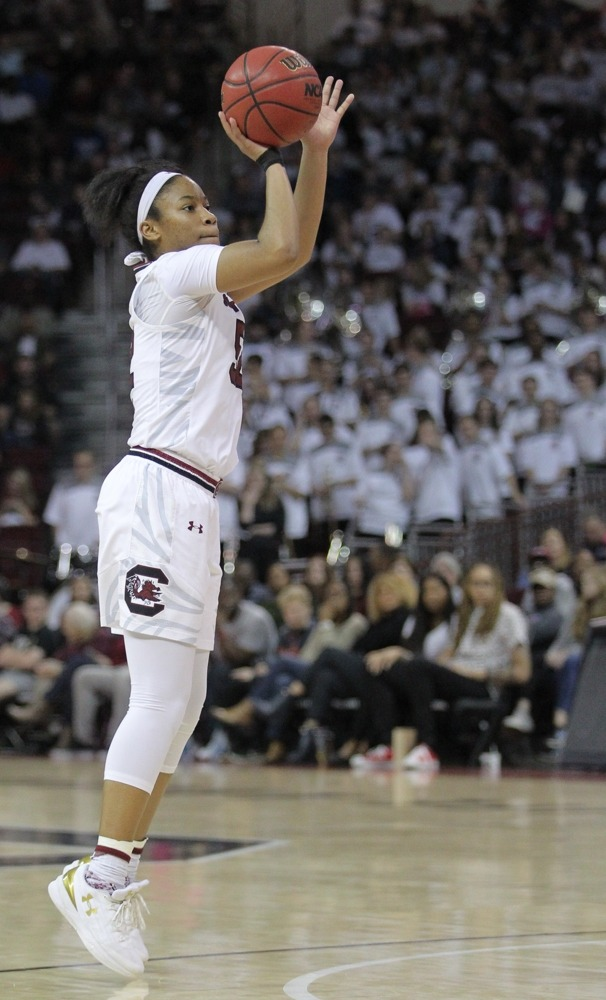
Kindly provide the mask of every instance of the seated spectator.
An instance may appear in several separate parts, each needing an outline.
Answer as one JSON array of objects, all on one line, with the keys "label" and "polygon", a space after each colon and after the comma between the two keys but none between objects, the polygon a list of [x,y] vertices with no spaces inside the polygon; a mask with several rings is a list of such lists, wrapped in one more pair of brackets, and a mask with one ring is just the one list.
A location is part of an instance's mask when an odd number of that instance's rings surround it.
[{"label": "seated spectator", "polygon": [[[348,651],[327,647],[312,664],[304,685],[309,704],[306,719],[301,729],[298,746],[289,760],[296,764],[315,759],[319,763],[328,763],[329,747],[333,738],[331,728],[333,717],[331,705],[334,698],[359,698],[361,702],[361,713],[351,738],[357,743],[365,734],[366,676],[364,657],[369,651],[399,644],[404,625],[416,603],[417,592],[416,585],[400,574],[388,571],[377,573],[368,584],[367,603],[369,626]],[[347,750],[353,752],[354,746],[347,740]]]},{"label": "seated spectator", "polygon": [[[208,691],[206,700],[195,735],[202,745],[196,752],[196,760],[203,761],[221,759],[230,749],[230,741],[224,729],[216,721],[211,711],[217,707],[227,708],[237,704],[247,695],[251,681],[249,670],[260,661],[264,662],[277,651],[278,633],[276,624],[268,610],[243,597],[242,585],[233,576],[223,575],[219,596],[214,649],[210,656],[208,676]],[[240,676],[238,671],[246,667],[246,676]]]},{"label": "seated spectator", "polygon": [[361,553],[351,552],[343,569],[343,578],[351,598],[353,609],[366,616],[367,612],[366,602],[368,593],[368,585],[373,574],[367,559]]},{"label": "seated spectator", "polygon": [[582,527],[582,538],[581,547],[591,553],[597,562],[606,562],[606,519],[597,511],[587,512],[583,520]]},{"label": "seated spectator", "polygon": [[276,599],[282,620],[278,630],[278,641],[276,651],[266,660],[259,660],[256,664],[239,668],[236,673],[239,680],[250,682],[250,686],[244,699],[231,707],[213,706],[210,713],[223,724],[247,728],[252,724],[257,713],[261,715],[268,711],[266,707],[281,690],[281,679],[276,676],[275,668],[280,662],[296,676],[300,650],[309,636],[313,626],[313,602],[311,593],[304,584],[292,583],[282,589]]},{"label": "seated spectator", "polygon": [[62,634],[57,630],[50,628],[48,622],[48,597],[43,589],[32,589],[25,594],[20,605],[21,622],[17,624],[13,618],[5,622],[5,627],[0,630],[0,699],[4,702],[16,701],[27,702],[39,694],[43,694],[56,672],[47,659],[53,657],[63,640]]},{"label": "seated spectator", "polygon": [[52,592],[49,600],[48,621],[50,627],[54,629],[60,629],[64,613],[68,606],[76,601],[85,603],[96,609],[98,604],[97,584],[95,579],[88,575],[82,569],[72,570],[67,580]]},{"label": "seated spectator", "polygon": [[[84,664],[75,671],[72,678],[72,736],[67,749],[76,750],[95,750],[107,748],[127,711],[130,697],[130,676],[127,664],[123,636],[113,634],[106,661]],[[99,715],[103,707],[108,709],[105,725],[99,726]]]},{"label": "seated spectator", "polygon": [[311,594],[305,586],[295,584],[284,588],[277,598],[286,625],[295,625],[294,636],[299,646],[284,648],[284,628],[279,630],[280,642],[276,655],[270,658],[267,663],[257,665],[247,698],[233,709],[215,710],[215,716],[223,723],[248,726],[255,720],[265,722],[264,740],[266,747],[265,762],[272,764],[282,761],[287,753],[288,723],[293,705],[304,690],[304,684],[311,664],[326,647],[349,649],[368,626],[367,620],[357,612],[353,611],[347,587],[341,580],[335,579],[327,582],[324,599],[318,608],[318,620],[313,624]]},{"label": "seated spectator", "polygon": [[543,546],[531,548],[528,559],[528,570],[523,573],[519,580],[521,592],[519,603],[523,611],[529,614],[534,602],[534,598],[530,576],[537,570],[546,568],[555,571],[555,605],[563,620],[569,620],[573,613],[576,606],[577,596],[574,582],[569,574],[555,569],[549,554],[548,548]]},{"label": "seated spectator", "polygon": [[[547,565],[534,568],[530,574],[530,585],[532,589],[532,599],[525,607],[529,625],[529,638],[532,670],[530,679],[520,690],[520,696],[511,715],[504,719],[503,724],[506,728],[529,734],[536,730],[535,716],[541,726],[544,722],[543,702],[551,700],[550,695],[545,689],[550,687],[553,673],[545,661],[545,655],[559,634],[564,618],[556,604],[557,573]],[[551,710],[546,714],[551,717]]]},{"label": "seated spectator", "polygon": [[461,582],[463,575],[463,569],[460,562],[452,552],[444,550],[438,552],[433,555],[429,563],[428,570],[437,574],[445,579],[449,585],[455,605],[456,606],[460,605],[463,595],[461,586]]},{"label": "seated spectator", "polygon": [[48,727],[52,719],[61,729],[61,741],[67,746],[71,738],[72,712],[72,682],[75,672],[85,664],[106,664],[111,661],[112,651],[116,638],[107,628],[100,628],[98,610],[82,602],[73,602],[66,610],[62,618],[61,629],[64,641],[51,658],[46,658],[38,670],[45,670],[45,676],[54,678],[51,685],[26,706],[10,706],[9,713],[12,719],[28,727]]},{"label": "seated spectator", "polygon": [[454,622],[449,645],[434,661],[421,656],[398,659],[385,668],[381,661],[368,665],[377,682],[367,687],[370,715],[381,728],[381,742],[363,757],[355,760],[356,766],[373,766],[377,759],[388,760],[392,730],[405,719],[417,732],[417,744],[399,765],[410,770],[431,772],[439,769],[438,736],[432,704],[437,698],[451,704],[461,698],[496,699],[505,685],[525,684],[530,677],[530,658],[527,621],[520,609],[505,599],[503,580],[497,568],[484,563],[474,563],[463,580],[463,599]]},{"label": "seated spectator", "polygon": [[545,654],[545,663],[555,671],[555,701],[553,713],[553,734],[547,745],[560,752],[565,746],[570,715],[573,705],[589,622],[593,618],[606,616],[606,569],[601,565],[595,565],[584,570],[580,576],[580,593],[573,618],[563,622],[561,630],[556,639]]},{"label": "seated spectator", "polygon": [[34,526],[39,524],[39,499],[35,490],[32,476],[28,469],[23,467],[17,467],[5,473],[2,491],[0,495],[0,527],[7,526]]},{"label": "seated spectator", "polygon": [[308,558],[305,562],[301,580],[312,594],[314,609],[314,614],[317,615],[320,603],[323,601],[327,584],[335,578],[335,570],[333,566],[329,565],[325,554],[316,553]]},{"label": "seated spectator", "polygon": [[558,573],[563,573],[567,575],[572,575],[572,571],[573,555],[570,547],[562,531],[558,528],[554,526],[550,526],[543,531],[539,540],[539,546],[545,550],[549,561],[549,565]]}]

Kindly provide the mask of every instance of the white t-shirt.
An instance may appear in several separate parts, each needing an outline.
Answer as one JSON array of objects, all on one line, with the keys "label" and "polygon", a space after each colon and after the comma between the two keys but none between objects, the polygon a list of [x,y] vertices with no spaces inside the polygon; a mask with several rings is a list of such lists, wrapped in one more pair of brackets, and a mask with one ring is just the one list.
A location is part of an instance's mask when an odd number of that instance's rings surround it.
[{"label": "white t-shirt", "polygon": [[[505,600],[501,605],[495,626],[491,632],[483,635],[475,634],[478,624],[484,613],[484,608],[477,608],[472,612],[467,629],[464,633],[459,644],[452,657],[453,661],[463,666],[471,673],[477,672],[481,676],[487,670],[491,678],[508,675],[513,651],[519,646],[528,646],[528,626],[526,617],[519,607]],[[456,633],[456,619],[451,632],[453,638]]]},{"label": "white t-shirt", "polygon": [[69,544],[75,549],[81,546],[85,546],[94,551],[98,549],[99,535],[96,507],[101,485],[101,479],[95,479],[88,483],[57,483],[50,492],[43,514],[43,520],[54,529],[54,540],[56,545]]},{"label": "white t-shirt", "polygon": [[130,300],[130,324],[134,334],[131,367],[134,416],[129,445],[159,449],[184,459],[216,479],[226,476],[237,463],[237,443],[242,417],[242,352],[244,333],[244,317],[237,305],[226,294],[217,292],[216,273],[221,246],[196,246],[184,250],[165,254],[136,272],[136,286]]},{"label": "white t-shirt", "polygon": [[444,519],[460,522],[463,514],[461,469],[460,456],[452,439],[444,437],[442,451],[432,451],[423,445],[414,445],[405,449],[404,456],[410,473],[415,483],[414,520],[417,524],[427,524],[433,521]]}]

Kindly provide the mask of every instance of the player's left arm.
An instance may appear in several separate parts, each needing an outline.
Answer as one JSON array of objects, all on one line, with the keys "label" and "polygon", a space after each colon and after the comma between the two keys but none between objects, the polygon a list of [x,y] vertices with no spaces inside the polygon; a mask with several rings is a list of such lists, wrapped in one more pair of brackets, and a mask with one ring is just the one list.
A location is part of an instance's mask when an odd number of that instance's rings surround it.
[{"label": "player's left arm", "polygon": [[[321,110],[313,127],[302,139],[302,155],[294,195],[295,208],[299,223],[299,251],[295,260],[282,272],[277,280],[282,280],[295,272],[309,262],[313,252],[323,211],[328,167],[328,151],[335,138],[342,119],[355,97],[350,93],[339,104],[344,81],[328,76],[324,84]],[[236,301],[241,302],[268,287],[266,283],[249,286],[230,293]]]}]

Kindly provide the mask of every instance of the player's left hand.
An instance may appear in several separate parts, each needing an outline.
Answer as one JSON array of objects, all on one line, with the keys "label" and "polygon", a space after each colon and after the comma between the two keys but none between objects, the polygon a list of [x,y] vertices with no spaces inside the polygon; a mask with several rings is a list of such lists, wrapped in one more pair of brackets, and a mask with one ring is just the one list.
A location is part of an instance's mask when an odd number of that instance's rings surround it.
[{"label": "player's left hand", "polygon": [[317,119],[310,131],[301,140],[304,147],[320,149],[327,149],[333,142],[344,114],[350,106],[354,99],[354,95],[350,93],[341,101],[341,94],[343,86],[343,80],[328,76],[324,82],[322,96],[322,106]]}]

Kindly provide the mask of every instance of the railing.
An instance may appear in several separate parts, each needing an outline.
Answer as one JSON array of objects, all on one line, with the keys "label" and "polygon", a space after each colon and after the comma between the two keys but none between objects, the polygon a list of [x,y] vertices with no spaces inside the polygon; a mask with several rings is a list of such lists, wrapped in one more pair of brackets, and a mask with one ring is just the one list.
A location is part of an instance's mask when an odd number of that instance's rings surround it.
[{"label": "railing", "polygon": [[[581,548],[583,518],[590,510],[606,516],[606,465],[581,468],[577,471],[572,494],[567,498],[542,502],[524,511],[507,510],[504,517],[461,524],[430,526],[412,525],[401,547],[419,571],[423,571],[436,553],[444,550],[452,552],[464,567],[476,561],[483,560],[499,566],[509,589],[515,586],[521,572],[527,565],[530,550],[539,544],[541,535],[549,527],[559,528],[573,550]],[[351,551],[358,551],[368,546],[368,542],[354,535],[344,540]]]}]

